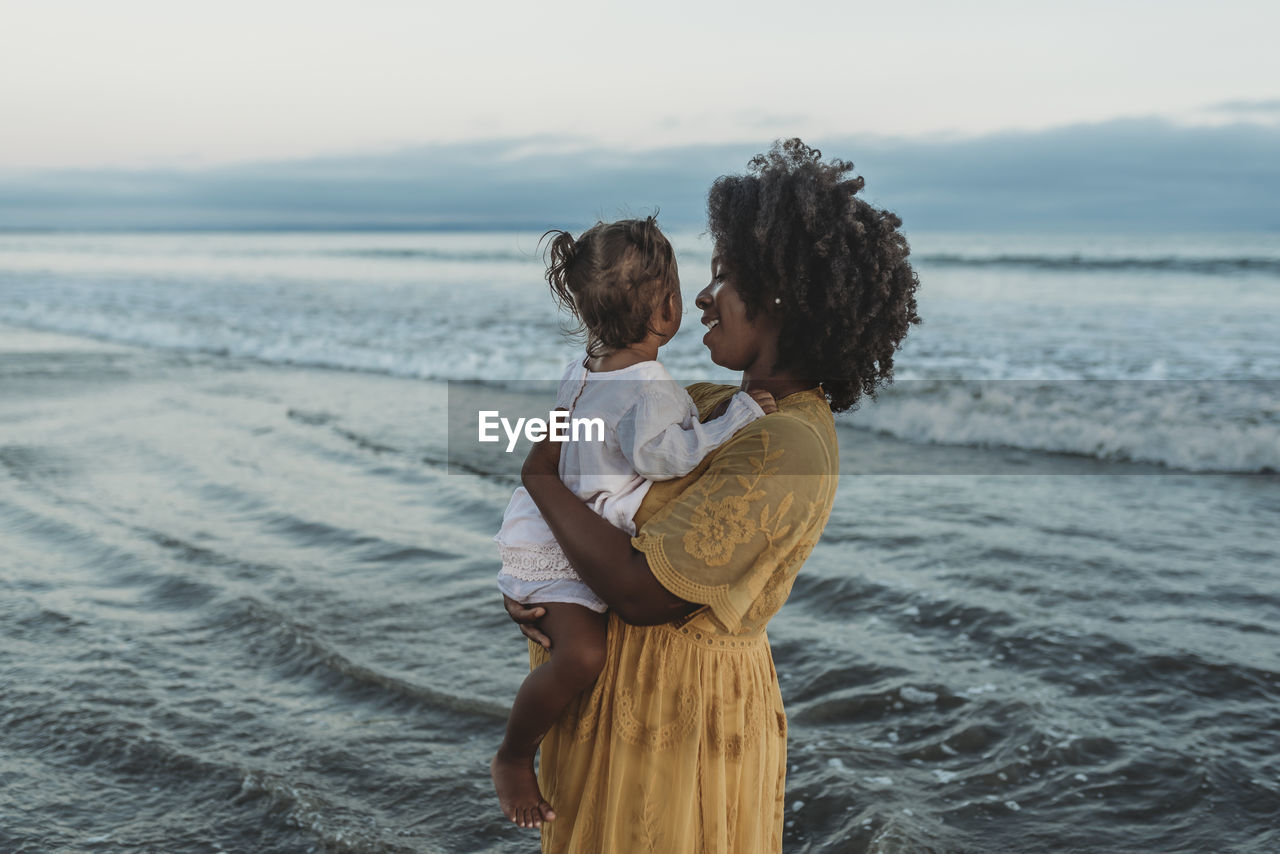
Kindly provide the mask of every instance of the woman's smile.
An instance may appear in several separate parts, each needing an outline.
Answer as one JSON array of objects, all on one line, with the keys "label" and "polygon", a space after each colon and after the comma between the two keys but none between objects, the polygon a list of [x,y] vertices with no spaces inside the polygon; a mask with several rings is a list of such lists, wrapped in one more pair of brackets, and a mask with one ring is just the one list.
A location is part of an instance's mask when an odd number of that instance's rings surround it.
[{"label": "woman's smile", "polygon": [[720,324],[719,318],[708,318],[704,317],[701,322],[707,327],[707,331],[704,335],[702,340],[705,344],[712,331]]}]

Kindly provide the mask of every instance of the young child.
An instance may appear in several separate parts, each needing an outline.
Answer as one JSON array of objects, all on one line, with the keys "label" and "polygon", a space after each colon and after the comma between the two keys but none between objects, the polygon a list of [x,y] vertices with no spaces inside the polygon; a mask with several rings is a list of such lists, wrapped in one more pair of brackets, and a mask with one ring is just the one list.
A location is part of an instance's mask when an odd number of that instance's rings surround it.
[{"label": "young child", "polygon": [[[703,424],[691,398],[656,360],[658,349],[677,333],[683,309],[674,251],[653,218],[596,224],[575,240],[568,232],[554,231],[546,277],[558,302],[576,317],[587,340],[586,360],[568,365],[560,384],[556,405],[570,410],[572,418],[601,418],[606,426],[603,441],[572,440],[561,447],[559,473],[566,486],[614,525],[634,535],[633,517],[653,481],[686,475],[710,452],[751,421],[777,408],[768,392],[736,393],[724,414]],[[538,789],[533,762],[540,741],[574,696],[592,685],[603,666],[607,606],[575,573],[524,487],[515,490],[497,537],[502,561],[498,587],[510,598],[546,609],[539,628],[551,639],[550,660],[527,676],[513,704],[504,741],[490,766],[503,814],[522,827],[537,827],[554,816]]]}]

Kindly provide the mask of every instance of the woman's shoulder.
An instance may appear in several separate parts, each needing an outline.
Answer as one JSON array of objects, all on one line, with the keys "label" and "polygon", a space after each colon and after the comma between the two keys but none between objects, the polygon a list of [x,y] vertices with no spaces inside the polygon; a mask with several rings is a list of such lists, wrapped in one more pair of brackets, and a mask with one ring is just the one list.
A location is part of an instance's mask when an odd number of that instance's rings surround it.
[{"label": "woman's shoulder", "polygon": [[731,459],[753,466],[759,464],[753,460],[763,454],[778,473],[833,474],[838,464],[838,447],[833,416],[819,388],[790,395],[778,401],[778,411],[760,418],[740,430],[723,448]]}]

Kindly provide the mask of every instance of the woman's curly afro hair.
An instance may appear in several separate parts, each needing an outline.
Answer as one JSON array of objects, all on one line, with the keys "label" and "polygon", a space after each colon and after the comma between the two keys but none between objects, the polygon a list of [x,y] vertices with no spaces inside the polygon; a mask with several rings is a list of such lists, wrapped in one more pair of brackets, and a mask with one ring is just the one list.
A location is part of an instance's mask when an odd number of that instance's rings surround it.
[{"label": "woman's curly afro hair", "polygon": [[723,176],[715,181],[708,196],[709,228],[721,263],[732,277],[750,318],[764,311],[781,316],[778,368],[821,382],[833,412],[854,408],[863,393],[873,397],[878,386],[892,380],[894,354],[912,324],[919,324],[915,296],[919,281],[908,261],[909,248],[898,215],[872,206],[855,195],[865,186],[862,177],[850,176],[854,164],[841,160],[822,161],[822,153],[793,138],[752,159],[747,175]]}]

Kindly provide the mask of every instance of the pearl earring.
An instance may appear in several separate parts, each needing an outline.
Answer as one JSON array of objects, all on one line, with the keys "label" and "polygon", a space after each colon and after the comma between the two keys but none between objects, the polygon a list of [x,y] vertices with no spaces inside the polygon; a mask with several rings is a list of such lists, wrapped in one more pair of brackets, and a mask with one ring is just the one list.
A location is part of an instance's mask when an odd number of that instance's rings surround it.
[{"label": "pearl earring", "polygon": [[775,305],[781,305],[782,301],[780,297],[775,297]]}]

